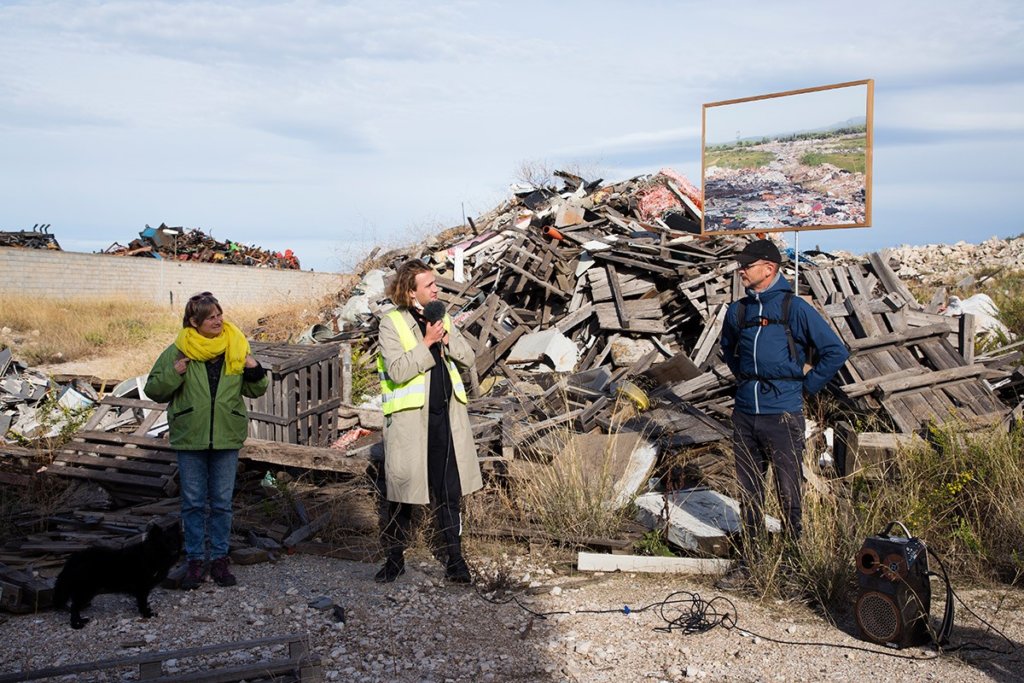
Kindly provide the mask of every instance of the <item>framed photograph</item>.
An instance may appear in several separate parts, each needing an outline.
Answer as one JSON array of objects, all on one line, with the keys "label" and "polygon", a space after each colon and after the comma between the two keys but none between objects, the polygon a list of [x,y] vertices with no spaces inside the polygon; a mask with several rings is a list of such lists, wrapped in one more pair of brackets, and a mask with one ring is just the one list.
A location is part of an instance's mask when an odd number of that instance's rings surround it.
[{"label": "framed photograph", "polygon": [[871,225],[871,192],[873,83],[871,79],[705,104],[703,108],[702,141],[703,235],[862,227]]}]

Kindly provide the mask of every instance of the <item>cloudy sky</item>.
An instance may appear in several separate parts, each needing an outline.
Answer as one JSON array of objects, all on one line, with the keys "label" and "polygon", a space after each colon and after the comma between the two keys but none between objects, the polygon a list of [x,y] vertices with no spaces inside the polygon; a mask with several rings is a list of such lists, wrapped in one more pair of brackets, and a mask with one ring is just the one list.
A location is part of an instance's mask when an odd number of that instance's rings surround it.
[{"label": "cloudy sky", "polygon": [[296,251],[306,269],[343,270],[374,244],[396,245],[486,211],[504,198],[522,165],[571,166],[612,181],[673,167],[699,184],[702,103],[869,78],[875,79],[874,227],[802,233],[799,246],[863,251],[904,243],[975,241],[1024,232],[1024,4],[1012,0],[828,3],[816,2],[665,1],[365,2],[0,1],[0,230],[17,230],[48,222],[66,250],[94,251],[133,239],[146,223],[199,227],[219,238]]}]

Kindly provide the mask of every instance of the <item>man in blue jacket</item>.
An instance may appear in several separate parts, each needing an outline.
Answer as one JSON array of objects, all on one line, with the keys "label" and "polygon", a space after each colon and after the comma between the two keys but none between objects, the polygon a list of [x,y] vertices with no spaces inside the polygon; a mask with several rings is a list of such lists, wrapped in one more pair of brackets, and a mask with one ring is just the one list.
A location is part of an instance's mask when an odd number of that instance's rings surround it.
[{"label": "man in blue jacket", "polygon": [[755,544],[754,538],[764,527],[765,478],[770,464],[773,468],[787,535],[798,540],[802,526],[802,466],[805,422],[803,412],[804,396],[819,392],[844,364],[850,353],[822,316],[809,304],[795,295],[789,283],[780,275],[782,256],[772,240],[755,240],[735,256],[747,295],[730,305],[724,322],[721,343],[722,355],[737,381],[733,415],[733,442],[738,483],[741,490],[742,541],[740,565],[717,583],[720,589],[742,588],[749,578],[749,563]]}]

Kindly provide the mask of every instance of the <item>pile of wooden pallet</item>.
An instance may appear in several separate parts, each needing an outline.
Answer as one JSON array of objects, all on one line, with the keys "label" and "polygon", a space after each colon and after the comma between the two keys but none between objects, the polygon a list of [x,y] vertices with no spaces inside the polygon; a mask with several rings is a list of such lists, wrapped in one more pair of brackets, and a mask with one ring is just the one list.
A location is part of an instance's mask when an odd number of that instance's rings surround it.
[{"label": "pile of wooden pallet", "polygon": [[[461,229],[446,232],[432,243],[383,255],[375,262],[393,268],[409,257],[424,258],[437,270],[441,299],[477,353],[475,366],[469,370],[476,437],[485,458],[509,458],[533,448],[544,433],[567,427],[586,432],[606,426],[621,388],[628,379],[648,390],[657,408],[643,422],[657,434],[665,453],[727,437],[735,382],[717,350],[727,306],[743,294],[733,255],[747,242],[747,237],[701,237],[675,229],[680,220],[699,220],[700,207],[681,191],[671,174],[659,174],[604,187],[569,176],[564,191],[538,190],[521,194]],[[972,317],[953,318],[926,312],[892,270],[883,254],[875,253],[860,263],[836,266],[800,263],[798,292],[819,309],[853,353],[831,389],[850,409],[880,416],[893,432],[913,434],[928,424],[957,419],[969,424],[986,424],[1003,418],[1009,410],[988,382],[1014,373],[1014,360],[1005,356],[984,363],[975,359]],[[667,188],[665,195],[676,200],[660,218],[642,210],[642,198],[654,188]],[[544,350],[545,341],[556,336],[578,352],[567,364]],[[374,339],[372,326],[349,333]],[[710,430],[694,440],[694,421]],[[796,274],[790,262],[784,272],[791,282]],[[375,311],[379,316],[389,305],[383,300]]]},{"label": "pile of wooden pallet", "polygon": [[[483,463],[510,472],[525,461],[547,461],[565,449],[572,435],[623,437],[656,456],[627,463],[622,482],[643,482],[657,467],[667,488],[700,483],[722,489],[730,483],[729,426],[735,383],[717,348],[728,305],[744,294],[733,257],[747,242],[747,237],[700,237],[687,231],[699,220],[700,208],[675,175],[665,173],[602,187],[565,174],[566,186],[560,193],[547,188],[527,190],[461,229],[446,231],[432,243],[375,256],[374,263],[391,269],[409,257],[425,258],[437,271],[441,299],[477,354],[469,374],[471,427]],[[871,254],[862,262],[843,265],[801,263],[798,279],[790,262],[783,272],[836,330],[852,356],[828,388],[846,407],[887,425],[890,434],[908,435],[953,419],[983,426],[1006,418],[1022,384],[1019,349],[975,359],[973,319],[941,316],[918,304],[881,254]],[[362,475],[381,454],[378,411],[375,431],[338,450],[328,448],[340,430],[363,422],[343,398],[350,381],[344,348],[333,345],[277,350],[253,346],[273,375],[273,385],[260,405],[252,405],[254,430],[242,458],[294,467]],[[175,462],[166,441],[150,432],[162,416],[163,406],[138,399],[105,398],[88,426],[59,452],[51,471],[105,486],[120,503],[135,503],[174,495]],[[857,432],[848,424],[837,424],[836,460],[842,475],[865,464],[864,452],[887,458],[886,438]],[[374,357],[376,323],[391,304],[377,300],[363,326],[341,334],[369,342],[363,356]],[[316,514],[296,528],[278,529],[279,541],[316,526]],[[650,210],[655,195],[659,212]]]}]

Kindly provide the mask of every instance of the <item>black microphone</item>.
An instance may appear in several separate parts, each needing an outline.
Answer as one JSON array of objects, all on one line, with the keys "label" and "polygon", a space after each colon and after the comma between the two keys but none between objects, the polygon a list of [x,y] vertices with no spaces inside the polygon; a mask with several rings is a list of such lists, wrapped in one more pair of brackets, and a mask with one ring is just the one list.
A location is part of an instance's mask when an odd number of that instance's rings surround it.
[{"label": "black microphone", "polygon": [[424,319],[429,323],[435,323],[441,320],[445,314],[445,306],[440,300],[433,300],[426,304],[423,308],[422,314]]}]

